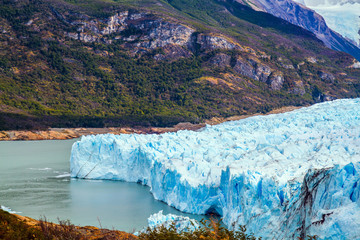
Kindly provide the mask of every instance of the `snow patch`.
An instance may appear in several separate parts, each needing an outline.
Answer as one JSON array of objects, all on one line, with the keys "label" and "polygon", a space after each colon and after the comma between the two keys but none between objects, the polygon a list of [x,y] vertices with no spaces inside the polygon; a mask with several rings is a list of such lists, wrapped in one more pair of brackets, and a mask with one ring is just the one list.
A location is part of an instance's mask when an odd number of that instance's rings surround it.
[{"label": "snow patch", "polygon": [[355,62],[354,64],[349,67],[351,68],[360,68],[360,62]]}]

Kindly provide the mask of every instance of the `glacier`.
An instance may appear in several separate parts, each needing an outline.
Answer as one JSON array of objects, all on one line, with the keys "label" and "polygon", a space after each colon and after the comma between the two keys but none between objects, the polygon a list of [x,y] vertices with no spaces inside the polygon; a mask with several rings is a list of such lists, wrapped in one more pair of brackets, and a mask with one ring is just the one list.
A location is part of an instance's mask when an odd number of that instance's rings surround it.
[{"label": "glacier", "polygon": [[334,0],[330,1],[326,0],[294,0],[315,11],[322,16],[323,16],[328,26],[332,29],[339,33],[344,37],[352,41],[356,46],[360,47],[360,1],[356,0]]},{"label": "glacier", "polygon": [[213,126],[209,125],[198,131],[179,131],[174,133],[154,134],[92,135],[83,137],[73,145],[70,160],[71,176],[76,178],[117,180],[140,183],[149,186],[154,198],[162,201],[184,212],[199,214],[215,213],[221,216],[224,223],[230,228],[246,224],[248,231],[266,239],[292,239],[309,235],[316,235],[323,239],[360,239],[360,99],[343,99],[318,104],[279,114],[251,117],[237,121],[228,122]]}]

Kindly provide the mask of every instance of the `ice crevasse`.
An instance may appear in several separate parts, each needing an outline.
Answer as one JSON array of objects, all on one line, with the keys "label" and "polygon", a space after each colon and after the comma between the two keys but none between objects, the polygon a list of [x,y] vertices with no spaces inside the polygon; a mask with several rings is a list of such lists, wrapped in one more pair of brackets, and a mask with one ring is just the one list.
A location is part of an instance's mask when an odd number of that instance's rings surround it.
[{"label": "ice crevasse", "polygon": [[180,131],[172,133],[141,135],[137,134],[85,136],[73,145],[70,163],[72,177],[82,178],[120,180],[148,185],[154,197],[182,211],[195,214],[217,213],[222,216],[223,221],[229,228],[240,225],[246,225],[249,231],[266,239],[291,239],[308,235],[316,235],[324,239],[360,239],[360,99],[346,99],[322,103],[285,113],[247,118],[242,120],[223,123],[215,126],[208,126],[198,131]]}]

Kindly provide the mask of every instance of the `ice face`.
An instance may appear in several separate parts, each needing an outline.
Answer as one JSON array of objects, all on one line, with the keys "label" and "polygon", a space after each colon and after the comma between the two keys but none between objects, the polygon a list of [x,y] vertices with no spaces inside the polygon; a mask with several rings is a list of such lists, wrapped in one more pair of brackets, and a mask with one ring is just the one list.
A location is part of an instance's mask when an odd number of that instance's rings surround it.
[{"label": "ice face", "polygon": [[325,237],[329,234],[337,238],[356,239],[360,234],[360,175],[360,99],[348,99],[323,103],[281,114],[254,117],[207,127],[197,132],[189,131],[182,131],[157,135],[143,135],[133,134],[116,136],[111,134],[84,137],[73,145],[71,157],[71,176],[81,178],[121,180],[140,183],[150,186],[154,197],[182,211],[197,214],[216,213],[222,216],[226,226],[246,225],[249,230],[265,238],[285,239],[303,237],[310,233]]}]

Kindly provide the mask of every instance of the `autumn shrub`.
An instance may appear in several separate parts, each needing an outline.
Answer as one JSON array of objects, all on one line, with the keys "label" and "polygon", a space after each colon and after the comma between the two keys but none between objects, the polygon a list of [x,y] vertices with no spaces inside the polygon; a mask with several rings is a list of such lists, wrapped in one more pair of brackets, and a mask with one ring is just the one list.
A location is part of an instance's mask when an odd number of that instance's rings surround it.
[{"label": "autumn shrub", "polygon": [[37,229],[30,227],[25,223],[23,221],[19,221],[19,219],[15,216],[7,212],[0,209],[0,239],[8,239],[25,240],[29,240],[27,239],[33,240],[44,239],[42,232]]},{"label": "autumn shrub", "polygon": [[143,233],[139,235],[139,240],[183,240],[245,240],[254,240],[262,238],[257,238],[252,234],[245,233],[247,230],[245,226],[240,226],[238,230],[230,230],[222,226],[219,221],[213,220],[204,220],[204,219],[200,221],[201,225],[196,230],[187,232],[185,231],[179,232],[176,228],[174,223],[171,224],[170,227],[160,226],[153,229],[149,228]]},{"label": "autumn shrub", "polygon": [[83,239],[81,234],[78,230],[77,232],[76,226],[72,224],[69,220],[60,220],[59,218],[59,224],[54,224],[50,222],[48,222],[45,217],[44,219],[39,220],[39,223],[40,227],[45,239],[48,240],[78,240]]}]

